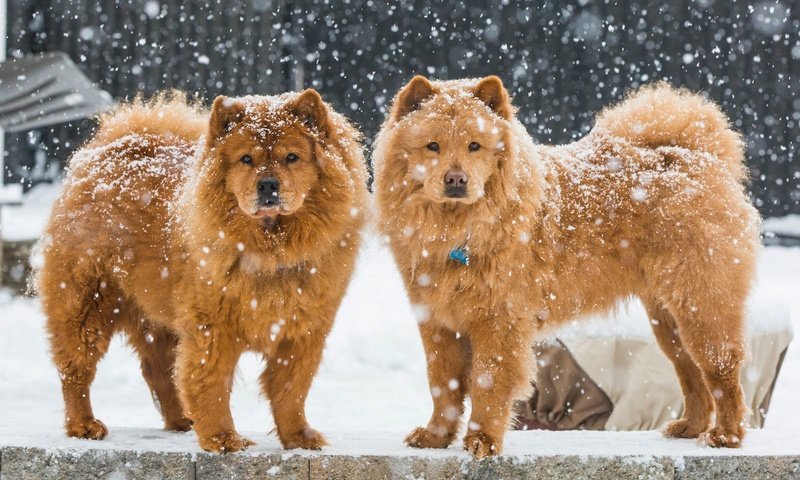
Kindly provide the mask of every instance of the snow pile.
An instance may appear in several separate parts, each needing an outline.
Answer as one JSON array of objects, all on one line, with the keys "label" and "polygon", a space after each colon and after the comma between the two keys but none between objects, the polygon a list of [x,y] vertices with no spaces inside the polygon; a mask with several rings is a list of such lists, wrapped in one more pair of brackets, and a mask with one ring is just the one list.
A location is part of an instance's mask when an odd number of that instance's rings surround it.
[{"label": "snow pile", "polygon": [[1,229],[2,239],[6,241],[22,241],[38,239],[42,232],[49,217],[51,207],[62,189],[61,183],[47,184],[43,183],[36,186],[24,195],[22,205],[2,207],[2,218]]}]

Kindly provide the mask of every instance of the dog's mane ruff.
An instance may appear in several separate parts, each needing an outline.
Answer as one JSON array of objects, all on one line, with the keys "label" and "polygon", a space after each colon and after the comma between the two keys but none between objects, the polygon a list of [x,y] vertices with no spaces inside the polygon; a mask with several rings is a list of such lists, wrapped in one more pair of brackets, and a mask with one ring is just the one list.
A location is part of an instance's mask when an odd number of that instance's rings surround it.
[{"label": "dog's mane ruff", "polygon": [[[177,216],[183,224],[182,228],[191,252],[214,252],[206,260],[221,262],[213,271],[228,274],[245,258],[250,259],[250,269],[264,275],[274,274],[285,268],[302,268],[316,262],[332,249],[358,243],[358,230],[364,219],[365,188],[359,188],[359,183],[366,185],[366,170],[360,143],[361,133],[341,115],[329,108],[330,135],[326,138],[312,132],[316,145],[316,160],[320,165],[320,186],[310,192],[299,210],[285,219],[283,223],[272,232],[266,232],[240,212],[234,195],[226,190],[224,176],[220,174],[209,142],[204,142],[191,168],[190,180],[179,193]],[[269,102],[288,102],[297,95],[292,93],[268,98]],[[203,232],[203,237],[193,236],[191,232]],[[248,102],[256,101],[256,97],[245,97]]]}]

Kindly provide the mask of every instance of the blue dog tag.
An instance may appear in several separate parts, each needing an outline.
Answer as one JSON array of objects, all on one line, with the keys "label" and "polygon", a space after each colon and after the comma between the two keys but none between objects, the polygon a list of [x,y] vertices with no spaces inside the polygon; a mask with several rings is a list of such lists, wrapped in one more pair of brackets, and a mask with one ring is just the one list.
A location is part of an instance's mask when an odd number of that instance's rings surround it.
[{"label": "blue dog tag", "polygon": [[468,253],[466,249],[462,247],[458,247],[451,250],[449,254],[449,259],[454,260],[464,265],[469,265],[469,257]]}]

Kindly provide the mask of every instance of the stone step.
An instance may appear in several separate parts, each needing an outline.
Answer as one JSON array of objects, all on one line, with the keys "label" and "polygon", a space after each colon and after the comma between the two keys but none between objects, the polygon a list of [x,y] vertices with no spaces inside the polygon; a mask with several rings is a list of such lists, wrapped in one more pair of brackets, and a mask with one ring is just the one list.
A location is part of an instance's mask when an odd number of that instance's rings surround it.
[{"label": "stone step", "polygon": [[[660,439],[655,432],[512,432],[507,442],[507,454],[477,462],[455,446],[445,450],[415,450],[402,446],[400,434],[347,434],[330,438],[333,445],[320,452],[282,451],[272,437],[246,452],[226,455],[211,454],[197,450],[194,435],[130,429],[117,429],[107,440],[99,442],[62,439],[54,433],[40,437],[43,443],[50,442],[56,446],[4,446],[0,452],[0,476],[1,480],[100,479],[278,479],[548,479],[556,478],[585,479],[612,478],[616,479],[763,478],[787,479],[800,478],[800,445],[773,444],[735,450],[715,450],[696,446],[693,441]],[[756,431],[755,440],[776,440]]]}]

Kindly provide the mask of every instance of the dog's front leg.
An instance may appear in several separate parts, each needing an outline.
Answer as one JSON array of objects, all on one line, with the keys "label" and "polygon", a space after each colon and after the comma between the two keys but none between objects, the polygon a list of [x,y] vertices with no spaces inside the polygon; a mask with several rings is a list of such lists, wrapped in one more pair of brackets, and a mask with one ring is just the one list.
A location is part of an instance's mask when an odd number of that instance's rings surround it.
[{"label": "dog's front leg", "polygon": [[426,355],[429,384],[434,405],[434,410],[427,427],[418,427],[404,441],[410,446],[420,448],[445,448],[451,444],[457,433],[460,419],[464,411],[464,400],[469,367],[469,348],[466,340],[447,328],[438,326],[429,320],[423,323],[419,327]]},{"label": "dog's front leg", "polygon": [[495,455],[501,453],[504,435],[509,425],[512,401],[523,396],[530,390],[533,375],[532,350],[523,320],[512,320],[498,321],[497,317],[493,316],[479,323],[469,334],[472,351],[472,370],[470,378],[470,394],[472,402],[472,410],[467,432],[464,438],[464,448],[478,458]]},{"label": "dog's front leg", "polygon": [[202,325],[198,328],[191,328],[181,336],[178,351],[178,384],[182,402],[188,416],[192,421],[200,446],[205,450],[223,453],[235,452],[245,449],[254,443],[236,433],[230,409],[230,396],[235,368],[241,353],[241,346],[229,335],[210,325]]},{"label": "dog's front leg", "polygon": [[315,330],[296,338],[282,338],[276,348],[267,358],[267,365],[261,377],[262,389],[270,402],[278,436],[284,448],[289,449],[299,448],[317,450],[328,443],[321,434],[309,426],[305,414],[305,402],[314,377],[320,363],[327,331]]}]

